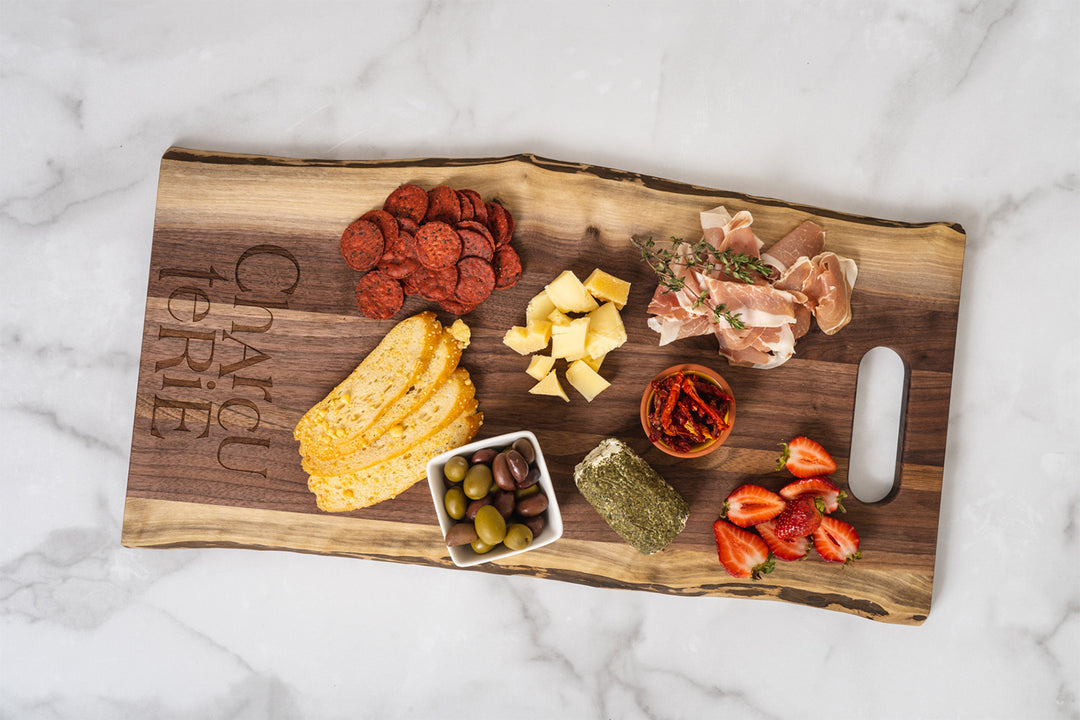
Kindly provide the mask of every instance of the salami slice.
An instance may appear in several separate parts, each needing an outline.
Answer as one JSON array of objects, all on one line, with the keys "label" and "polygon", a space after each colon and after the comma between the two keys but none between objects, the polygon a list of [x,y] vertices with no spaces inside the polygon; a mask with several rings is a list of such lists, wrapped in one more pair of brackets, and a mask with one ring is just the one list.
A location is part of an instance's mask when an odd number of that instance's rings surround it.
[{"label": "salami slice", "polygon": [[417,224],[424,220],[428,210],[428,193],[422,188],[413,184],[403,184],[391,192],[384,203],[384,210],[397,217],[407,217]]},{"label": "salami slice", "polygon": [[461,220],[461,207],[456,191],[445,184],[440,184],[428,191],[428,205],[425,217],[426,221],[440,221],[452,225]]},{"label": "salami slice", "polygon": [[402,217],[397,217],[396,219],[400,231],[415,235],[415,234],[419,228],[418,222],[414,221],[410,218]]},{"label": "salami slice", "polygon": [[495,288],[500,289],[506,289],[515,285],[521,277],[523,269],[518,254],[510,244],[505,244],[497,249],[494,256]]},{"label": "salami slice", "polygon": [[371,222],[377,226],[382,234],[386,244],[392,243],[396,238],[399,231],[399,227],[395,218],[389,213],[383,210],[376,209],[367,212],[360,216],[360,219]]},{"label": "salami slice", "polygon": [[508,215],[503,207],[499,204],[492,202],[485,203],[488,213],[488,217],[486,225],[493,235],[497,248],[503,245],[510,240],[510,231]]},{"label": "salami slice", "polygon": [[461,257],[478,257],[490,262],[493,260],[493,244],[490,243],[488,238],[474,230],[459,227],[457,231],[462,241],[462,246]]},{"label": "salami slice", "polygon": [[421,264],[415,255],[415,241],[412,235],[402,231],[397,234],[393,241],[386,241],[384,253],[376,266],[395,279],[403,279],[416,271]]},{"label": "salami slice", "polygon": [[493,253],[496,246],[494,237],[489,229],[482,223],[475,221],[461,221],[455,226],[459,231],[463,229],[472,230],[481,234],[489,244]]},{"label": "salami slice", "polygon": [[439,302],[453,296],[458,282],[458,271],[456,265],[452,265],[445,268],[434,270],[429,268],[421,267],[410,279],[410,284],[416,287],[419,295],[431,301]]},{"label": "salami slice", "polygon": [[347,265],[352,269],[363,272],[373,268],[380,259],[384,251],[384,238],[377,225],[367,220],[359,219],[349,224],[343,233],[340,242],[340,251]]},{"label": "salami slice", "polygon": [[361,277],[356,287],[356,302],[361,312],[368,318],[382,320],[391,318],[400,310],[404,302],[404,293],[400,282],[379,270],[372,270]]},{"label": "salami slice", "polygon": [[462,258],[457,264],[458,280],[454,293],[454,299],[465,305],[477,305],[489,297],[495,288],[495,274],[491,264],[481,258],[473,257]]},{"label": "salami slice", "polygon": [[460,218],[462,221],[469,220],[473,220],[475,216],[475,209],[469,197],[460,190],[456,191],[460,207]]},{"label": "salami slice", "polygon": [[451,314],[458,315],[464,315],[469,313],[476,309],[477,305],[467,305],[462,303],[452,296],[439,302],[440,307]]},{"label": "salami slice", "polygon": [[415,236],[416,244],[416,256],[422,265],[435,269],[454,264],[461,257],[462,242],[460,237],[453,227],[441,221],[429,221],[421,225]]},{"label": "salami slice", "polygon": [[473,219],[481,223],[487,223],[487,212],[485,204],[480,195],[477,191],[470,189],[463,189],[458,191],[460,195],[468,199],[473,208],[472,218],[465,218],[463,213],[462,220]]}]

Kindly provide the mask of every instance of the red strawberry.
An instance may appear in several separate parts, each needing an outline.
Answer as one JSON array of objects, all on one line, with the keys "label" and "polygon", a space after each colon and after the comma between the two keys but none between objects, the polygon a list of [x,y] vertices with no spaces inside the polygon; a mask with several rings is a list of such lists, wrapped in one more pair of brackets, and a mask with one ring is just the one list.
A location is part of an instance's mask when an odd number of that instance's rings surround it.
[{"label": "red strawberry", "polygon": [[808,496],[804,496],[787,503],[786,507],[776,518],[775,534],[782,540],[789,540],[799,537],[807,536],[814,532],[821,524],[822,514],[816,503],[823,502],[819,499]]},{"label": "red strawberry", "polygon": [[763,539],[751,531],[743,529],[723,520],[716,520],[713,527],[720,562],[731,576],[743,578],[749,577],[755,580],[772,571],[774,564],[767,545]]},{"label": "red strawberry", "polygon": [[814,547],[820,557],[824,560],[831,562],[841,562],[846,563],[861,557],[858,534],[852,525],[829,516],[824,516],[817,530],[812,535]]},{"label": "red strawberry", "polygon": [[848,496],[826,477],[810,477],[791,482],[778,492],[786,500],[791,501],[803,496],[820,497],[824,504],[824,512],[831,513],[838,509],[842,512],[846,512],[840,501]]},{"label": "red strawberry", "polygon": [[775,557],[784,561],[792,561],[805,557],[810,546],[810,537],[805,535],[786,540],[780,539],[775,532],[777,518],[754,526],[764,540]]},{"label": "red strawberry", "polygon": [[757,485],[749,484],[744,484],[733,491],[724,502],[720,515],[740,527],[749,527],[776,517],[785,507],[785,500],[775,493]]},{"label": "red strawberry", "polygon": [[822,475],[829,475],[837,470],[837,464],[825,449],[818,443],[803,436],[799,436],[782,445],[783,449],[778,460],[777,471],[786,467],[795,477],[806,478]]}]

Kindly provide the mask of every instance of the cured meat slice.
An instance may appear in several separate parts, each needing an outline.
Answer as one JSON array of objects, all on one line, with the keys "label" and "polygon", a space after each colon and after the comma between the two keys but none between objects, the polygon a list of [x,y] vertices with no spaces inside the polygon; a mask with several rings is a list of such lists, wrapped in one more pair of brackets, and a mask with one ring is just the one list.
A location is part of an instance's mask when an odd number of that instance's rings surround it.
[{"label": "cured meat slice", "polygon": [[369,221],[375,224],[379,229],[383,236],[385,243],[390,244],[396,240],[399,230],[399,226],[397,220],[389,213],[384,210],[372,210],[361,215],[360,219]]},{"label": "cured meat slice", "polygon": [[825,237],[823,227],[811,221],[805,221],[761,254],[762,261],[775,268],[782,273],[802,257],[811,258],[821,253],[824,247]]},{"label": "cured meat slice", "polygon": [[462,249],[461,253],[462,257],[479,257],[489,262],[494,259],[493,245],[487,237],[477,231],[462,227],[460,223],[457,230],[462,242]]},{"label": "cured meat slice", "polygon": [[743,210],[732,217],[722,205],[712,210],[702,212],[700,216],[704,238],[720,252],[730,249],[736,252],[745,254],[757,258],[763,243],[756,237],[751,229],[753,219],[750,212]]},{"label": "cured meat slice", "polygon": [[475,231],[483,236],[490,246],[493,253],[496,248],[496,243],[494,237],[489,229],[482,223],[474,220],[470,221],[463,220],[455,226],[459,230],[463,229]]},{"label": "cured meat slice", "polygon": [[486,202],[485,206],[487,210],[487,227],[491,232],[497,247],[501,246],[510,240],[511,234],[511,228],[509,216],[504,207],[500,204],[492,202]]},{"label": "cured meat slice", "polygon": [[469,197],[464,194],[462,190],[457,190],[456,193],[460,208],[460,221],[473,220],[475,216],[475,209]]},{"label": "cured meat slice", "polygon": [[384,253],[384,238],[377,225],[367,220],[359,219],[349,224],[343,233],[340,242],[340,251],[347,265],[352,269],[363,272],[373,268],[378,262]]},{"label": "cured meat slice", "polygon": [[480,195],[477,191],[470,189],[463,189],[458,191],[459,195],[468,200],[472,206],[472,216],[468,218],[465,217],[465,213],[462,214],[462,220],[475,220],[485,225],[487,221],[487,210],[485,204]]},{"label": "cured meat slice", "polygon": [[704,282],[714,305],[724,305],[728,312],[737,313],[744,324],[748,326],[774,327],[795,322],[794,307],[797,299],[792,293],[777,289],[769,285],[756,285],[705,278]]},{"label": "cured meat slice", "polygon": [[403,184],[390,193],[385,202],[383,209],[394,216],[407,218],[416,223],[423,222],[428,210],[428,193],[422,188],[413,184]]},{"label": "cured meat slice", "polygon": [[494,260],[495,288],[500,289],[506,289],[514,286],[521,277],[523,270],[518,254],[510,244],[505,244],[497,249]]},{"label": "cured meat slice", "polygon": [[404,290],[407,295],[420,295],[426,299],[438,302],[452,296],[456,288],[458,280],[458,273],[456,265],[452,265],[445,268],[433,269],[421,266],[414,273],[404,280]]},{"label": "cured meat slice", "polygon": [[397,234],[395,240],[386,243],[384,252],[377,266],[379,268],[395,279],[402,279],[413,273],[421,265],[415,254],[415,240],[411,234],[402,231]]},{"label": "cured meat slice", "polygon": [[404,293],[400,282],[379,270],[373,270],[364,274],[357,283],[355,295],[358,307],[365,316],[373,319],[384,320],[393,317],[401,308],[404,302]]},{"label": "cured meat slice", "polygon": [[440,307],[448,312],[457,315],[464,315],[469,313],[476,309],[477,304],[466,304],[462,303],[453,296],[440,301],[439,302]]},{"label": "cured meat slice", "polygon": [[455,230],[449,224],[439,221],[429,221],[421,225],[415,236],[416,244],[416,255],[421,264],[430,268],[439,268],[454,264],[461,257],[462,243],[461,238]]},{"label": "cured meat slice", "polygon": [[447,185],[441,184],[432,188],[428,193],[428,205],[425,217],[426,221],[439,221],[452,225],[461,220],[461,204],[456,191]]},{"label": "cured meat slice", "polygon": [[828,335],[834,334],[851,321],[850,295],[857,276],[857,269],[854,261],[838,256],[834,253],[827,252],[817,255],[812,261],[818,271],[806,289],[806,295],[814,301],[813,314],[822,332]]},{"label": "cured meat slice", "polygon": [[453,298],[464,305],[477,305],[489,297],[495,288],[495,274],[491,264],[479,258],[473,257],[465,257],[457,263],[458,279]]},{"label": "cured meat slice", "polygon": [[399,228],[399,230],[410,234],[415,235],[419,228],[418,222],[406,217],[398,217],[396,218]]}]

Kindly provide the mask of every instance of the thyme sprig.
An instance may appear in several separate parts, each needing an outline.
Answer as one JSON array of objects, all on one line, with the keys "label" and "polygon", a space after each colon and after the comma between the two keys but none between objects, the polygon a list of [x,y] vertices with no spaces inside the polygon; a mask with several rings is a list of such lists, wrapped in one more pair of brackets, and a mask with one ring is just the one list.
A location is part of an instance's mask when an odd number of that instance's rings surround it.
[{"label": "thyme sprig", "polygon": [[[671,247],[659,246],[651,237],[646,240],[630,239],[639,250],[642,258],[657,274],[661,285],[671,292],[676,292],[685,288],[685,280],[673,269],[678,266],[695,269],[707,276],[711,276],[718,268],[725,274],[749,284],[755,283],[755,278],[751,272],[767,278],[772,270],[758,258],[729,249],[719,251],[704,239],[693,243],[672,236],[669,240]],[[723,304],[711,305],[708,291],[702,290],[694,302],[693,307],[707,307],[717,321],[723,319],[734,329],[745,329],[745,324],[740,318],[740,313],[730,313]],[[677,246],[686,246],[688,251],[682,254],[675,252]]]}]

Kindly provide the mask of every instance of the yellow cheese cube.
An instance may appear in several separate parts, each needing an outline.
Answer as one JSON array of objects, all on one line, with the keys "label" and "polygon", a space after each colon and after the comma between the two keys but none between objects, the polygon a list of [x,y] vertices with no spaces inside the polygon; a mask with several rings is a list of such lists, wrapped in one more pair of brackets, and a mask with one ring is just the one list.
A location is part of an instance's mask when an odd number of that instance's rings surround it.
[{"label": "yellow cheese cube", "polygon": [[590,320],[585,347],[587,354],[591,357],[600,357],[624,344],[628,340],[624,324],[614,302],[607,302],[587,316]]},{"label": "yellow cheese cube", "polygon": [[540,320],[547,320],[550,313],[555,310],[555,306],[545,291],[542,291],[530,300],[525,311],[527,324]]},{"label": "yellow cheese cube", "polygon": [[581,360],[594,370],[598,372],[606,356],[606,353],[597,357],[587,356]]},{"label": "yellow cheese cube", "polygon": [[590,403],[597,395],[611,385],[583,360],[579,360],[570,364],[566,372],[566,377],[570,384]]},{"label": "yellow cheese cube", "polygon": [[543,355],[532,355],[526,373],[538,380],[542,380],[552,369],[555,362],[555,358]]},{"label": "yellow cheese cube", "polygon": [[534,394],[561,397],[564,401],[569,402],[569,399],[558,380],[558,378],[555,370],[551,370],[542,380],[529,390],[529,393]]},{"label": "yellow cheese cube", "polygon": [[590,320],[589,315],[571,321],[568,326],[560,327],[556,332],[554,326],[551,337],[552,357],[573,360],[584,357],[587,353],[585,343]]},{"label": "yellow cheese cube", "polygon": [[547,317],[548,321],[553,325],[552,332],[555,333],[560,332],[570,324],[572,318],[556,308]]},{"label": "yellow cheese cube", "polygon": [[543,321],[543,325],[533,324],[526,327],[516,326],[510,328],[504,336],[503,343],[520,354],[527,355],[542,350],[547,347],[551,334],[551,324]]},{"label": "yellow cheese cube", "polygon": [[573,271],[566,270],[544,288],[548,297],[561,312],[590,312],[598,307],[598,304],[589,293]]},{"label": "yellow cheese cube", "polygon": [[583,285],[593,298],[602,302],[613,302],[620,311],[625,305],[628,299],[631,284],[597,268],[589,276]]}]

